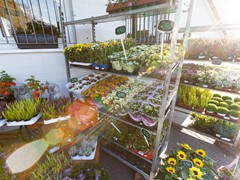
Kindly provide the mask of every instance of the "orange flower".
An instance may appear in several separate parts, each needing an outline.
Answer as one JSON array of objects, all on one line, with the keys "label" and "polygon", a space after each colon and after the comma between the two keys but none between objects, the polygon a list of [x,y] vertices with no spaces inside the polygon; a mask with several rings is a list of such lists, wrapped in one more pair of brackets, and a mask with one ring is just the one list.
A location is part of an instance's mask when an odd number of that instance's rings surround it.
[{"label": "orange flower", "polygon": [[2,94],[6,96],[10,94],[8,91],[6,91]]}]

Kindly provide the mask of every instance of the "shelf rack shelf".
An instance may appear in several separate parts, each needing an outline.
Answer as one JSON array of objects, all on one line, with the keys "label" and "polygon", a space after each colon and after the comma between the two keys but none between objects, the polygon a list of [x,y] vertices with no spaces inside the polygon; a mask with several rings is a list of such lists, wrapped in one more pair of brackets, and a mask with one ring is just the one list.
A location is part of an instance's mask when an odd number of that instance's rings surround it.
[{"label": "shelf rack shelf", "polygon": [[[170,132],[176,98],[178,88],[180,80],[182,66],[183,64],[183,57],[180,57],[180,60],[176,63],[174,60],[175,50],[177,42],[177,38],[179,30],[179,25],[181,20],[181,16],[183,12],[184,0],[175,1],[169,0],[169,3],[162,4],[139,9],[113,14],[96,17],[94,17],[62,23],[62,32],[65,32],[64,28],[70,25],[79,25],[92,24],[92,39],[94,43],[96,41],[95,32],[95,25],[102,23],[125,20],[126,24],[126,19],[131,20],[138,18],[145,21],[145,15],[148,14],[149,16],[153,15],[157,15],[155,20],[151,22],[156,33],[156,44],[158,44],[158,38],[160,35],[155,27],[159,20],[168,19],[170,18],[170,12],[175,14],[174,20],[175,24],[171,36],[167,33],[165,37],[171,37],[170,54],[169,58],[170,62],[169,66],[165,70],[165,75],[163,80],[163,92],[162,101],[160,105],[159,117],[155,129],[156,138],[153,151],[154,153],[152,161],[149,165],[148,170],[144,172],[130,161],[130,159],[124,159],[120,157],[115,153],[106,148],[107,147],[101,148],[109,154],[118,159],[131,168],[143,175],[144,178],[153,180],[158,170],[159,163],[161,158],[165,152],[168,146],[168,140]],[[187,41],[190,31],[190,25],[192,13],[193,12],[194,0],[190,0],[190,5],[188,11],[188,16],[185,31],[185,35],[183,45],[185,50],[187,45]],[[161,143],[161,133],[163,129],[163,124],[168,115],[169,117],[169,127],[164,138]],[[176,81],[174,84],[174,88],[173,90],[170,88],[173,71],[177,69],[177,76]],[[135,127],[142,128],[142,127],[128,121],[124,122],[125,121],[117,117],[117,120],[127,124]],[[68,74],[68,78],[70,78],[69,62],[66,59],[67,70]],[[150,78],[157,82],[159,80],[155,78]],[[133,77],[139,79],[147,77]],[[129,29],[133,28],[130,22]],[[106,113],[102,116],[107,116],[110,114]],[[172,92],[171,96],[169,97],[170,92]],[[66,42],[66,38],[62,41]],[[67,47],[65,42],[64,47]],[[134,27],[136,32],[137,28]],[[113,115],[114,119],[116,117]]]}]

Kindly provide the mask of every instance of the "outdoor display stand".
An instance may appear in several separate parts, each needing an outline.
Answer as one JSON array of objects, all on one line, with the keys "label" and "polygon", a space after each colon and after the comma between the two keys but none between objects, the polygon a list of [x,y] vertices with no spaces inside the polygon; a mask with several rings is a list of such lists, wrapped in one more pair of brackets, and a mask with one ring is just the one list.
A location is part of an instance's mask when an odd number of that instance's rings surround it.
[{"label": "outdoor display stand", "polygon": [[[71,25],[79,25],[92,24],[92,41],[96,42],[95,33],[95,28],[96,24],[129,19],[130,22],[132,17],[140,17],[146,13],[160,15],[160,19],[151,23],[156,25],[159,21],[168,17],[163,15],[166,14],[175,13],[174,26],[171,30],[167,25],[165,30],[169,32],[172,30],[171,37],[170,54],[169,58],[170,62],[165,70],[165,78],[162,82],[155,78],[142,78],[144,73],[139,76],[132,76],[128,78],[136,80],[142,80],[150,85],[153,82],[162,84],[162,96],[161,103],[158,104],[160,110],[158,111],[159,116],[155,121],[154,125],[145,124],[138,120],[135,121],[126,117],[124,113],[117,113],[105,111],[101,111],[98,123],[95,127],[88,129],[88,133],[94,133],[98,132],[99,136],[100,148],[142,175],[145,179],[153,179],[158,171],[158,167],[162,156],[165,152],[168,146],[168,139],[170,131],[178,88],[180,80],[182,66],[183,64],[183,56],[179,57],[178,61],[174,63],[174,58],[178,32],[182,13],[183,13],[183,0],[179,0],[176,4],[172,4],[172,1],[170,2],[154,6],[142,8],[114,14],[95,17],[67,22],[62,22],[63,27]],[[117,126],[121,123],[129,127],[133,127],[139,129],[138,133],[139,133],[146,145],[149,145],[148,138],[154,136],[156,137],[153,143],[153,152],[149,155],[131,148],[127,148],[122,145],[115,139],[108,138],[103,134],[109,127],[114,128],[117,132],[121,133],[121,129]],[[189,31],[194,0],[192,0],[190,4],[187,23],[185,31],[185,37],[183,47],[186,48]],[[171,84],[172,73],[177,70],[177,78],[174,84]],[[67,70],[69,79],[70,82],[70,72],[68,59],[66,59]],[[132,29],[131,23],[126,23],[126,29]],[[166,129],[163,128],[167,120],[167,116],[169,120],[169,124]],[[118,94],[124,99],[126,95],[123,93]],[[141,19],[139,25],[141,28]],[[163,32],[164,32],[164,29],[159,29]],[[85,133],[82,133],[83,138]],[[167,131],[166,132],[162,134],[163,131]],[[63,37],[66,37],[64,33]],[[66,42],[64,38],[64,42]],[[64,47],[66,47],[65,43]]]}]

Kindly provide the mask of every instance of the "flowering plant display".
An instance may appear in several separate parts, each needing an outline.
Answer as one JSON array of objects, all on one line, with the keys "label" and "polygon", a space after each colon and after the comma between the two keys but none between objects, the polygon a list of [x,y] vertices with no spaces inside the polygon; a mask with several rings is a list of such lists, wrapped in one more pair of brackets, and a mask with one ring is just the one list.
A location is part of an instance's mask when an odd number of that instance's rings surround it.
[{"label": "flowering plant display", "polygon": [[239,68],[237,67],[230,68],[226,67],[206,66],[195,64],[184,64],[182,74],[181,81],[185,83],[202,86],[206,85],[211,88],[237,92],[240,90],[240,81]]},{"label": "flowering plant display", "polygon": [[3,70],[0,75],[0,97],[4,97],[2,98],[9,96],[11,94],[13,94],[13,90],[12,87],[16,85],[15,80],[16,79],[12,77]]},{"label": "flowering plant display", "polygon": [[187,144],[180,144],[178,148],[176,150],[172,150],[167,158],[163,159],[163,164],[159,166],[160,171],[156,179],[163,179],[167,180],[178,179],[186,180],[209,179],[215,179],[216,176],[217,178],[217,174],[213,168],[213,160],[211,159],[207,156],[207,152],[202,149],[194,149]]},{"label": "flowering plant display", "polygon": [[[94,63],[99,63],[99,64],[108,62],[107,56],[115,52],[117,52],[122,51],[122,47],[120,39],[116,39],[118,40],[114,40],[103,42],[84,44],[79,44],[73,45],[64,49],[64,53],[66,57],[69,61],[75,62]],[[133,39],[124,39],[124,41],[125,49],[129,49],[131,47],[135,45],[135,43]]]},{"label": "flowering plant display", "polygon": [[44,94],[46,89],[47,89],[47,87],[49,84],[49,82],[44,83],[40,82],[40,80],[35,79],[35,76],[31,75],[30,78],[26,79],[25,81],[27,82],[27,86],[29,87],[28,91],[33,91],[32,94],[33,98],[36,99],[40,97]]},{"label": "flowering plant display", "polygon": [[100,96],[102,97],[107,95],[107,94],[112,92],[115,88],[124,83],[128,80],[128,77],[125,76],[111,75],[102,80],[97,82],[97,83],[92,85],[92,86],[81,93],[83,97],[89,98],[93,98],[92,99],[97,97]]}]

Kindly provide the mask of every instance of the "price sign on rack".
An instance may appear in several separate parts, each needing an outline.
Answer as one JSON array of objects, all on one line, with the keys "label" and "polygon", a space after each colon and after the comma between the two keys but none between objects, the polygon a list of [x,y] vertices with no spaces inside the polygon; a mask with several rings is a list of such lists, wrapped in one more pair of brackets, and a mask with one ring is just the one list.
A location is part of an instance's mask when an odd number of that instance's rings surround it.
[{"label": "price sign on rack", "polygon": [[172,31],[174,27],[174,21],[168,20],[161,20],[158,25],[157,28],[157,30],[161,32],[162,33],[161,40],[161,50],[160,57],[162,60],[163,55],[164,39],[164,35],[165,33],[169,33],[172,32]]},{"label": "price sign on rack", "polygon": [[118,35],[122,35],[121,38],[121,42],[123,49],[124,54],[125,56],[125,60],[127,60],[126,52],[125,47],[123,41],[123,35],[126,31],[126,26],[120,26],[115,29],[115,34]]},{"label": "price sign on rack", "polygon": [[157,27],[159,31],[166,33],[172,32],[172,31],[174,27],[174,21],[168,20],[163,20],[159,22],[158,27]]},{"label": "price sign on rack", "polygon": [[147,130],[142,128],[140,131],[144,138],[144,139],[148,146],[149,146],[149,144],[148,140],[151,136],[151,135]]},{"label": "price sign on rack", "polygon": [[126,31],[126,26],[119,26],[121,27],[117,27],[115,30],[115,34],[118,35],[124,34]]},{"label": "price sign on rack", "polygon": [[116,93],[117,97],[121,99],[126,97],[127,96],[126,93],[119,91]]},{"label": "price sign on rack", "polygon": [[191,168],[193,167],[193,163],[191,161],[187,160],[183,160],[182,162],[181,160],[181,165],[182,167]]},{"label": "price sign on rack", "polygon": [[78,78],[74,77],[75,78],[71,78],[70,81],[72,83],[74,83],[78,82]]}]

